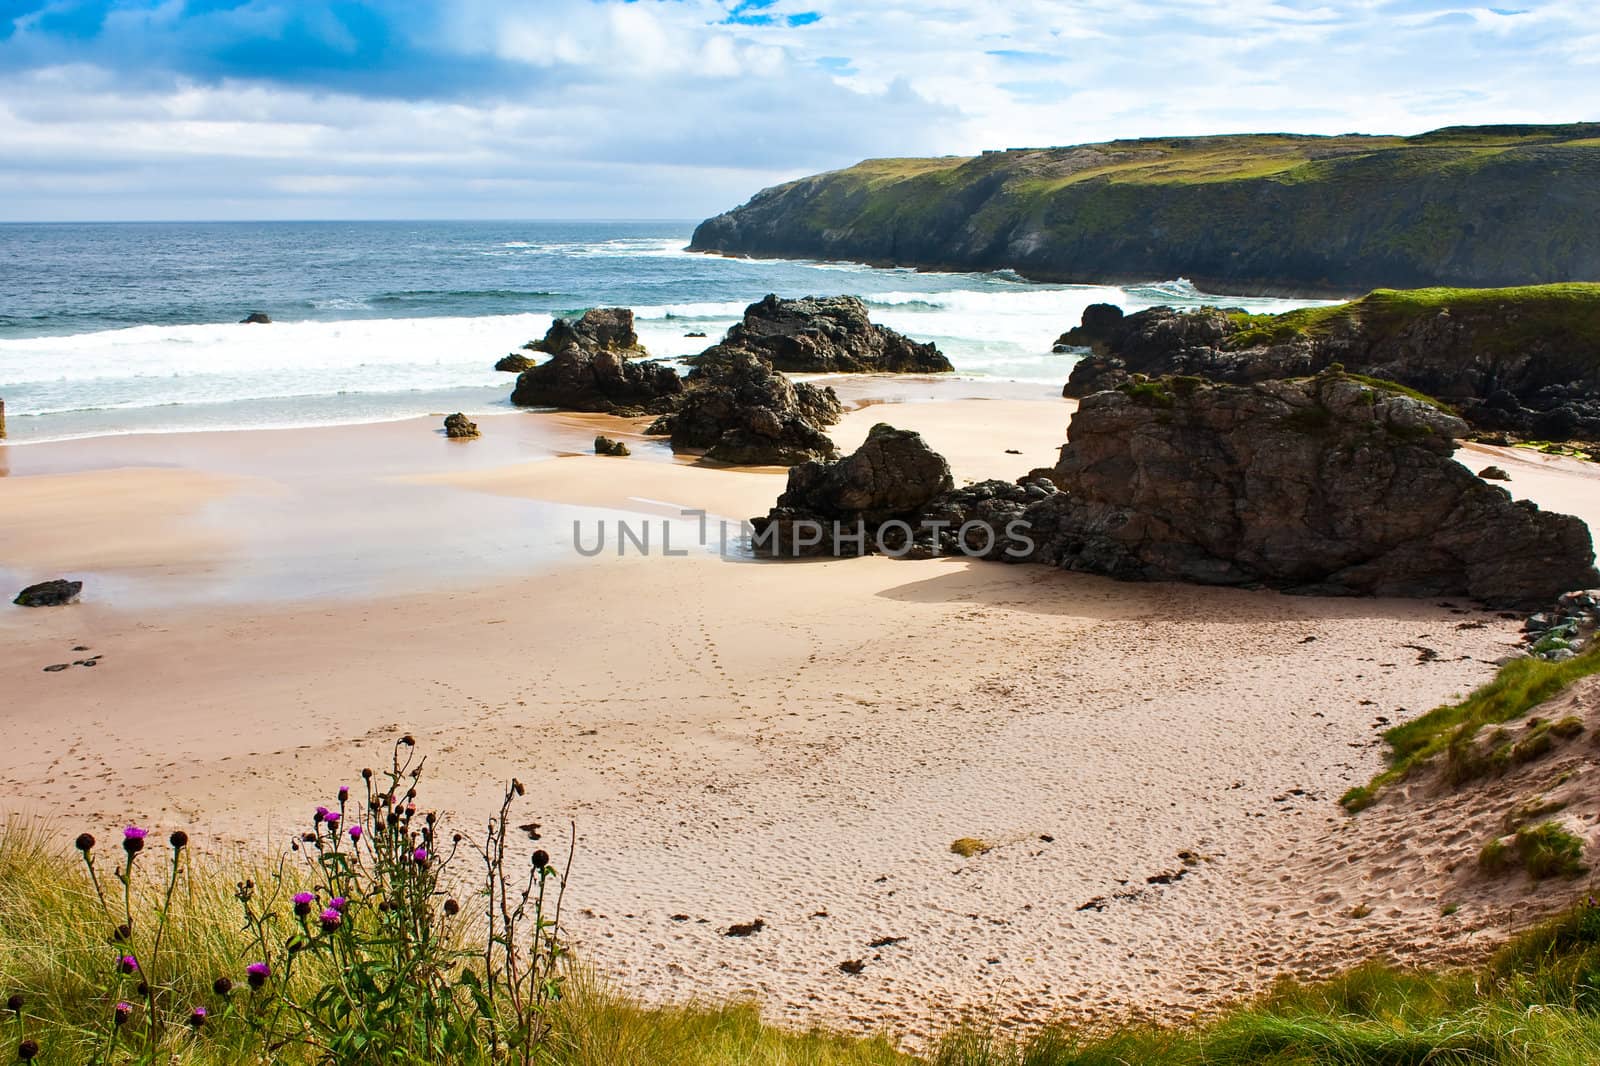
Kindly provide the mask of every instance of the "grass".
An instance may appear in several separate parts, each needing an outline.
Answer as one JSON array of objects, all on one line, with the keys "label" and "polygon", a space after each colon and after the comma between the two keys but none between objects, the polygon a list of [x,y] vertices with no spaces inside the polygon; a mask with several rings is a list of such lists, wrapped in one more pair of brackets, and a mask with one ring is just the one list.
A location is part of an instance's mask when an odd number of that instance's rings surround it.
[{"label": "grass", "polygon": [[1492,840],[1480,851],[1479,865],[1488,872],[1498,873],[1520,865],[1534,882],[1552,877],[1577,877],[1588,870],[1582,861],[1583,841],[1553,820],[1535,826],[1519,828],[1511,837]]},{"label": "grass", "polygon": [[1383,735],[1390,747],[1387,768],[1366,785],[1352,788],[1340,801],[1348,810],[1356,811],[1371,805],[1383,787],[1403,779],[1435,757],[1448,752],[1453,746],[1471,741],[1482,727],[1498,725],[1520,717],[1581,678],[1600,673],[1600,646],[1565,662],[1555,663],[1537,659],[1519,659],[1503,665],[1495,678],[1460,702],[1438,707],[1411,721],[1388,729]]},{"label": "grass", "polygon": [[[1107,1025],[1089,1033],[1055,1026],[1018,1041],[980,1023],[957,1027],[918,1057],[897,1049],[886,1039],[783,1030],[763,1023],[750,1005],[647,1008],[594,979],[576,974],[551,1019],[553,1032],[535,1060],[546,1066],[1154,1066],[1375,1066],[1500,1063],[1512,1066],[1573,1066],[1600,1060],[1600,908],[1583,906],[1523,936],[1476,970],[1428,973],[1367,964],[1324,984],[1283,983],[1267,995],[1188,1026]],[[89,1019],[108,1005],[95,999],[94,963],[106,950],[97,912],[73,858],[46,833],[13,823],[0,832],[0,994],[24,996],[23,1015],[0,1018],[0,1061],[7,1061],[25,1035],[44,1046],[39,1063],[84,1062],[91,1056],[79,1040]],[[229,973],[249,954],[232,899],[237,871],[214,861],[196,861],[177,898],[184,920],[173,924],[180,994],[205,1001],[215,975]],[[267,1061],[222,1025],[176,1035],[164,1062],[190,1066]],[[305,1052],[288,1046],[270,1058],[280,1063],[314,1062]]]},{"label": "grass", "polygon": [[949,849],[952,853],[964,858],[970,858],[987,852],[992,849],[993,845],[979,838],[965,837],[956,840],[951,844]]},{"label": "grass", "polygon": [[1419,321],[1446,313],[1457,319],[1473,319],[1474,344],[1487,356],[1513,356],[1535,345],[1589,361],[1589,365],[1600,366],[1600,283],[1573,283],[1478,289],[1436,287],[1405,290],[1379,289],[1348,303],[1303,308],[1277,315],[1255,315],[1235,311],[1228,316],[1237,331],[1228,338],[1228,347],[1238,349],[1285,342],[1300,336],[1323,337],[1341,327],[1359,327],[1371,343],[1378,343]]},{"label": "grass", "polygon": [[1421,137],[1260,135],[1153,138],[987,152],[975,158],[877,159],[766,189],[732,213],[740,225],[719,222],[696,234],[696,248],[761,255],[814,256],[935,269],[1015,269],[1036,280],[1103,281],[1108,277],[1188,277],[1218,291],[1253,291],[1264,285],[1340,294],[1374,286],[1470,280],[1485,284],[1582,277],[1595,215],[1591,196],[1600,167],[1595,124],[1537,129],[1455,129]]}]

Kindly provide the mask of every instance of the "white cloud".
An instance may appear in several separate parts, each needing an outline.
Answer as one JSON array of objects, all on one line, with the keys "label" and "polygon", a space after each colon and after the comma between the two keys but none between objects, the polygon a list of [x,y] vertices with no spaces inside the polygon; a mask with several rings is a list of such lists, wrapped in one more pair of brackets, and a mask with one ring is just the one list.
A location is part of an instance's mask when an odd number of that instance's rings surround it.
[{"label": "white cloud", "polygon": [[[1251,130],[1411,132],[1458,122],[1569,121],[1600,116],[1600,84],[1591,76],[1595,39],[1588,0],[1521,0],[1519,13],[1427,0],[1233,0],[781,0],[757,11],[769,24],[729,24],[732,0],[541,0],[536,4],[458,0],[405,27],[412,45],[455,62],[448,91],[428,92],[428,69],[416,70],[409,99],[352,84],[333,91],[289,78],[123,70],[99,52],[0,75],[0,211],[12,217],[129,217],[185,211],[196,197],[250,214],[317,213],[699,216],[730,206],[770,182],[876,155],[970,153],[982,148]],[[117,13],[125,32],[168,33],[183,7],[170,0],[152,11]],[[285,10],[265,1],[244,8],[230,32],[283,33]],[[359,48],[348,25],[324,19],[311,30],[335,54]],[[24,26],[17,47],[40,47]],[[792,26],[788,17],[810,13],[820,20]]]}]

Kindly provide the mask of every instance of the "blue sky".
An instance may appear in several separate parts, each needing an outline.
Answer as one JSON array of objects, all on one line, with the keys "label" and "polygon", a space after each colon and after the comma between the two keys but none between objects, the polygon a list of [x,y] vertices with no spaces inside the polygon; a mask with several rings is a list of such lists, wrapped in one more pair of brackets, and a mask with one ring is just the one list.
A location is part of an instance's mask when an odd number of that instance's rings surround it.
[{"label": "blue sky", "polygon": [[739,203],[764,185],[877,155],[966,154],[988,147],[1075,143],[1119,137],[1253,131],[1409,133],[1456,123],[1569,121],[1600,118],[1600,37],[1590,0],[1527,0],[1489,8],[1431,0],[551,0],[0,0],[0,219],[527,217],[700,217]]}]

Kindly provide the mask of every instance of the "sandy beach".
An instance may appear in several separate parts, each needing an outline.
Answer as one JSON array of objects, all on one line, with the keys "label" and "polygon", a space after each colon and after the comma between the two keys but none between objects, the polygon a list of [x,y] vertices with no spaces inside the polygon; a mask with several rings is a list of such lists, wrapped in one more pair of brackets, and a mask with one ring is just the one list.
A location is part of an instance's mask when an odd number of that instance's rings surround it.
[{"label": "sandy beach", "polygon": [[[521,412],[484,419],[482,441],[444,441],[436,419],[308,430],[127,436],[0,449],[0,575],[11,588],[58,575],[85,579],[83,603],[63,610],[0,610],[0,808],[75,832],[132,819],[187,830],[214,850],[290,829],[409,730],[430,755],[432,801],[470,832],[513,774],[529,784],[527,811],[562,852],[569,819],[579,825],[571,929],[582,959],[645,1000],[756,998],[773,1020],[922,1036],[971,1011],[1017,1025],[1155,1013],[1171,1021],[1267,986],[1281,973],[1320,974],[1377,953],[1411,963],[1466,956],[1535,917],[1544,900],[1485,888],[1465,865],[1424,861],[1439,823],[1397,844],[1393,822],[1349,818],[1335,800],[1381,766],[1380,730],[1481,684],[1518,636],[1518,622],[1462,603],[1335,599],[1149,584],[959,559],[752,562],[697,543],[685,507],[734,520],[764,512],[783,487],[783,470],[725,470],[673,457],[635,421]],[[863,380],[839,386],[853,409],[833,435],[849,451],[878,420],[921,431],[962,479],[1014,476],[1054,462],[1073,405],[1040,389],[980,400],[966,384]],[[1600,467],[1529,452],[1468,446],[1463,463],[1506,467],[1512,493],[1600,524]],[[572,530],[619,521],[669,523],[683,555],[577,555]],[[629,440],[631,460],[586,455],[597,431]],[[993,845],[968,859],[949,850],[963,836]],[[730,924],[760,919],[756,936],[727,937]],[[44,671],[92,655],[97,666]]]}]

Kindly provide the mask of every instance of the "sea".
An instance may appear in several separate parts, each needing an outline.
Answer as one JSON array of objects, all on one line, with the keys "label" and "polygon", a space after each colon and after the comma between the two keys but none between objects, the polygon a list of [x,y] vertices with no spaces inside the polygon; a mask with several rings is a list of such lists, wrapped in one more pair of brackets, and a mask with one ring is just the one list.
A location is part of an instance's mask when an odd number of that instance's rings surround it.
[{"label": "sea", "polygon": [[[0,387],[12,444],[116,434],[286,427],[385,421],[458,410],[481,415],[509,409],[510,376],[492,370],[497,358],[542,335],[554,318],[597,306],[630,306],[651,357],[668,360],[701,351],[738,320],[747,305],[771,292],[783,296],[853,294],[865,299],[874,320],[942,348],[963,378],[1060,386],[1076,356],[1052,353],[1053,342],[1093,302],[1112,302],[1126,309],[1222,303],[1267,313],[1308,302],[1211,295],[1178,278],[1125,286],[1035,284],[1012,273],[932,273],[813,261],[733,259],[687,252],[693,221],[388,222],[0,224]],[[240,323],[257,310],[272,317],[270,326]]]}]

